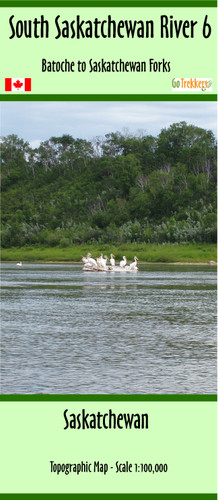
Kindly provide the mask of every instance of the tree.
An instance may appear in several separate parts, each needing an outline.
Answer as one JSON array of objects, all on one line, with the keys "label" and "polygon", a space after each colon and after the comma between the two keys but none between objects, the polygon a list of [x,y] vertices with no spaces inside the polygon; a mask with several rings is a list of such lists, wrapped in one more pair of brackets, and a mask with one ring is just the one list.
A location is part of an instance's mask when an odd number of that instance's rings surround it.
[{"label": "tree", "polygon": [[1,139],[1,163],[2,185],[3,188],[12,184],[16,182],[23,182],[24,177],[26,177],[28,170],[28,157],[30,150],[29,143],[19,139],[17,135],[12,134],[8,136]]},{"label": "tree", "polygon": [[171,124],[168,129],[163,129],[159,135],[157,145],[156,155],[159,163],[164,165],[168,163],[174,167],[177,163],[181,163],[187,166],[189,172],[193,172],[196,176],[201,172],[207,172],[208,179],[216,167],[216,142],[213,133],[193,125],[189,125],[185,122]]}]

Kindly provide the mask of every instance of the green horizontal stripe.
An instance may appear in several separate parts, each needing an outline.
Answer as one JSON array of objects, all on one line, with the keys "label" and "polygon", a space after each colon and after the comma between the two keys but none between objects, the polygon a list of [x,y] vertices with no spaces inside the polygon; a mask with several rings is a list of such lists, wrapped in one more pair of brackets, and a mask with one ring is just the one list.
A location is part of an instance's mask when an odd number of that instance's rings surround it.
[{"label": "green horizontal stripe", "polygon": [[0,101],[68,101],[204,101],[217,101],[217,94],[208,95],[202,94],[192,95],[188,94],[184,95],[166,94],[137,94],[139,95],[131,94],[95,94],[97,95],[89,94],[43,94],[19,95],[19,97],[17,93],[10,93],[10,95],[6,94],[0,96]]},{"label": "green horizontal stripe", "polygon": [[31,0],[10,0],[2,0],[0,3],[0,7],[10,7],[14,6],[17,7],[59,7],[59,8],[72,6],[73,7],[113,7],[117,8],[122,7],[166,7],[190,7],[188,8],[197,7],[203,7],[207,8],[212,7],[216,7],[218,3],[214,0],[170,0],[136,0],[135,2],[132,0],[104,0],[74,0],[65,0],[61,2],[57,0]]},{"label": "green horizontal stripe", "polygon": [[67,394],[55,395],[46,395],[42,394],[26,395],[0,395],[0,401],[48,401],[46,402],[55,401],[101,401],[103,402],[108,401],[121,402],[125,401],[129,402],[134,401],[157,401],[155,402],[164,401],[178,401],[185,402],[183,401],[199,402],[203,401],[208,402],[212,402],[217,401],[217,395],[213,394],[214,395],[190,395],[170,395],[172,394],[166,395],[114,395],[71,395]]},{"label": "green horizontal stripe", "polygon": [[5,499],[7,500],[11,499],[15,499],[21,498],[25,495],[25,499],[30,498],[37,500],[38,498],[41,500],[44,498],[48,500],[49,499],[55,497],[55,500],[57,497],[61,498],[62,496],[67,497],[67,500],[71,499],[74,500],[83,500],[85,499],[90,500],[94,500],[97,496],[98,500],[102,499],[107,500],[114,500],[118,497],[118,500],[131,500],[136,498],[136,497],[140,500],[178,500],[217,500],[217,494],[174,494],[136,494],[138,493],[130,494],[105,494],[101,493],[89,494],[77,494],[67,493],[37,494],[24,493],[20,494],[1,494],[1,500]]}]

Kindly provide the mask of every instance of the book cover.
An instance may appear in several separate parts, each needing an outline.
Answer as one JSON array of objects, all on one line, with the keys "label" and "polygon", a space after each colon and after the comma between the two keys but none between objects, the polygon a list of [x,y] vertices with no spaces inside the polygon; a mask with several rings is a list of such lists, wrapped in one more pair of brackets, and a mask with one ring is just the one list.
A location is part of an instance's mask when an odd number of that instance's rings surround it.
[{"label": "book cover", "polygon": [[217,497],[217,438],[216,254],[217,18],[216,1],[62,1],[2,1],[0,5],[1,72],[0,81],[1,132],[2,223],[1,395],[1,496],[66,495],[76,498],[99,496],[143,497],[149,499]]}]

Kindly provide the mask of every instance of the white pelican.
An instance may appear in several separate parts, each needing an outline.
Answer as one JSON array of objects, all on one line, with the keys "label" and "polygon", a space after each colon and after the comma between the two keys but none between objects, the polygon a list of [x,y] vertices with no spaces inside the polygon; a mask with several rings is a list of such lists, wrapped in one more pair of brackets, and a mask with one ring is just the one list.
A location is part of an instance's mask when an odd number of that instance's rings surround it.
[{"label": "white pelican", "polygon": [[88,263],[90,264],[95,268],[97,268],[97,264],[96,260],[91,257],[91,253],[88,253],[87,256]]},{"label": "white pelican", "polygon": [[105,269],[106,268],[106,264],[107,264],[108,257],[105,255],[103,259],[102,257],[102,265]]},{"label": "white pelican", "polygon": [[100,257],[97,258],[97,264],[100,266],[104,266],[104,262],[103,253],[101,253]]},{"label": "white pelican", "polygon": [[93,267],[92,265],[88,260],[87,255],[86,257],[82,257],[82,259],[81,259],[84,264],[84,270],[88,268],[89,268],[89,269]]},{"label": "white pelican", "polygon": [[126,264],[127,264],[127,260],[125,256],[123,256],[123,260],[121,261],[120,262],[120,266],[121,268],[125,268]]},{"label": "white pelican", "polygon": [[88,259],[87,256],[85,257],[82,256],[82,259],[81,259],[84,264],[87,264],[88,263]]},{"label": "white pelican", "polygon": [[22,262],[18,262],[16,265],[20,267],[22,266]]},{"label": "white pelican", "polygon": [[129,267],[130,269],[131,270],[138,270],[137,263],[138,259],[135,255],[134,260],[135,261],[131,263]]},{"label": "white pelican", "polygon": [[115,255],[111,253],[110,256],[110,262],[111,266],[115,266]]}]

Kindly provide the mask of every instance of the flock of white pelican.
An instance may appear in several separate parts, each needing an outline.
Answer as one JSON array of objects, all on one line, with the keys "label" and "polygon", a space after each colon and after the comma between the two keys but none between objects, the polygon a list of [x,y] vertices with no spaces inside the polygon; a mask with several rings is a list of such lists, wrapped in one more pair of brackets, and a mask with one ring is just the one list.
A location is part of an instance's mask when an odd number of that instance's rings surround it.
[{"label": "flock of white pelican", "polygon": [[83,271],[107,271],[112,272],[110,271],[119,272],[138,271],[137,263],[139,259],[135,256],[133,262],[127,265],[127,260],[124,255],[118,266],[117,264],[116,266],[115,257],[111,252],[110,256],[110,260],[106,254],[104,257],[102,252],[99,258],[94,259],[90,252],[84,257],[82,257],[83,267]]}]

